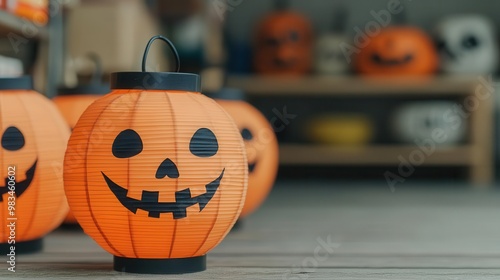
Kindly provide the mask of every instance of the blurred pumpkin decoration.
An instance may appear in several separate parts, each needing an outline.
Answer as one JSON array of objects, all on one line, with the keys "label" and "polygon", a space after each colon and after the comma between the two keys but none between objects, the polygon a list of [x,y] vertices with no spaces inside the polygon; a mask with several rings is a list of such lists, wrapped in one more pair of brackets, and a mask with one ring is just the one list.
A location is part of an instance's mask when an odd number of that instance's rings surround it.
[{"label": "blurred pumpkin decoration", "polygon": [[258,24],[254,41],[254,67],[257,73],[267,75],[302,75],[306,74],[311,70],[312,64],[313,33],[311,25],[307,18],[298,13],[288,9],[288,1],[278,0],[276,3],[276,10],[268,15]]},{"label": "blurred pumpkin decoration", "polygon": [[[86,55],[95,65],[95,69],[90,84],[79,85],[75,87],[64,87],[59,89],[58,96],[54,97],[53,100],[56,105],[68,124],[72,131],[81,115],[92,103],[103,95],[110,92],[109,86],[101,83],[102,71],[101,60],[97,55],[93,54]],[[64,224],[77,224],[77,221],[72,212],[70,210],[64,221]]]},{"label": "blurred pumpkin decoration", "polygon": [[[123,272],[159,274],[169,274],[201,271],[206,268],[206,254],[222,240],[237,220],[245,199],[248,175],[245,148],[238,129],[228,114],[213,100],[199,93],[200,89],[200,76],[195,74],[178,73],[180,67],[178,55],[172,43],[164,36],[154,36],[147,44],[143,59],[142,72],[118,72],[111,75],[111,93],[97,100],[84,112],[73,131],[65,157],[64,176],[66,193],[73,213],[82,227],[97,243],[114,256],[114,269]],[[168,43],[177,58],[177,72],[145,72],[147,56],[150,46],[158,38]]]},{"label": "blurred pumpkin decoration", "polygon": [[360,49],[355,60],[355,67],[358,72],[365,75],[398,76],[427,75],[435,73],[439,65],[437,52],[433,42],[429,36],[421,30],[415,27],[405,26],[391,26],[382,30],[376,35],[370,39],[366,47]]},{"label": "blurred pumpkin decoration", "polygon": [[320,36],[316,41],[314,55],[315,59],[314,64],[315,70],[318,74],[327,75],[343,74],[347,73],[350,67],[348,61],[349,57],[346,57],[341,47],[342,43],[350,42],[345,33],[345,27],[347,19],[347,11],[343,8],[338,8],[336,11],[332,27],[330,31]]},{"label": "blurred pumpkin decoration", "polygon": [[[394,113],[392,120],[393,133],[396,137],[396,139],[404,143],[418,144],[426,140],[432,139],[436,145],[454,145],[464,140],[467,129],[467,124],[458,111],[454,110],[455,103],[451,101],[433,101],[431,102],[413,102],[399,107]],[[435,137],[435,131],[442,131],[444,136],[437,140]]]},{"label": "blurred pumpkin decoration", "polygon": [[240,215],[240,219],[246,217],[256,210],[264,201],[271,190],[277,175],[278,167],[278,143],[272,127],[260,111],[245,101],[245,95],[240,89],[225,88],[215,93],[207,93],[208,96],[214,98],[229,114],[233,119],[238,127],[246,147],[249,174],[247,195],[243,209]]},{"label": "blurred pumpkin decoration", "polygon": [[53,103],[45,97],[33,90],[31,77],[25,76],[16,78],[0,78],[0,116],[2,130],[0,156],[2,164],[1,175],[4,183],[0,190],[0,244],[0,250],[4,253],[9,254],[11,246],[15,247],[15,253],[23,253],[39,251],[43,246],[42,237],[60,225],[68,211],[68,207],[64,193],[62,175],[62,166],[65,149],[70,132],[64,120]]},{"label": "blurred pumpkin decoration", "polygon": [[478,15],[457,15],[444,18],[439,22],[434,31],[441,60],[441,68],[445,73],[456,74],[488,74],[493,73],[498,69],[499,54],[497,33],[493,22],[484,16]]}]

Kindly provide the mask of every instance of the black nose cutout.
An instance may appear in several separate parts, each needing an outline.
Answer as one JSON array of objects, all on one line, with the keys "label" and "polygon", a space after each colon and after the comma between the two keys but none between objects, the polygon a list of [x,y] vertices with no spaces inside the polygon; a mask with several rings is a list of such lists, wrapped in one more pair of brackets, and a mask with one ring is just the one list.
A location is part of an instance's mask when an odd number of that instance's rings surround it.
[{"label": "black nose cutout", "polygon": [[463,39],[462,44],[463,48],[468,49],[472,49],[477,48],[480,44],[479,40],[476,36],[472,35],[468,35]]},{"label": "black nose cutout", "polygon": [[2,136],[1,143],[2,147],[7,150],[10,151],[15,151],[20,149],[25,145],[25,141],[24,137],[22,133],[17,127],[11,126],[5,130],[5,131]]},{"label": "black nose cutout", "polygon": [[179,172],[175,164],[168,158],[167,157],[160,165],[157,170],[156,174],[156,178],[158,179],[162,179],[166,176],[167,176],[174,179],[179,177]]}]

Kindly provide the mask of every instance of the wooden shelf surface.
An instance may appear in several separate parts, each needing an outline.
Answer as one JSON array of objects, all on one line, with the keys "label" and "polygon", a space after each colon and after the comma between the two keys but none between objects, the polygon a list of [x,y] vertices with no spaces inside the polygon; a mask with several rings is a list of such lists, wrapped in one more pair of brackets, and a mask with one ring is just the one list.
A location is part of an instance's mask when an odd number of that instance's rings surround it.
[{"label": "wooden shelf surface", "polygon": [[308,95],[341,96],[378,96],[382,95],[395,96],[432,96],[438,95],[443,96],[470,95],[475,89],[480,82],[479,77],[440,77],[418,78],[371,78],[355,76],[345,76],[341,77],[325,76],[285,77],[245,76],[232,76],[228,78],[228,86],[242,89],[247,93],[251,95],[259,95],[290,96],[297,95],[301,96]]},{"label": "wooden shelf surface", "polygon": [[32,38],[41,39],[48,39],[48,29],[44,26],[37,26],[37,24],[26,19],[22,18],[3,10],[0,10],[0,34],[5,37],[12,32],[19,35],[26,37],[26,39],[34,39]]},{"label": "wooden shelf surface", "polygon": [[[409,156],[415,151],[419,151],[418,146],[399,146],[401,145],[388,146],[341,147],[299,144],[282,144],[280,147],[280,163],[287,165],[391,165],[397,165],[401,162],[400,156],[409,161]],[[446,166],[472,166],[476,161],[473,150],[474,146],[462,145],[464,146],[442,147],[436,148],[435,152],[430,155],[425,157],[425,161],[423,165]],[[415,159],[419,160],[417,154]]]}]

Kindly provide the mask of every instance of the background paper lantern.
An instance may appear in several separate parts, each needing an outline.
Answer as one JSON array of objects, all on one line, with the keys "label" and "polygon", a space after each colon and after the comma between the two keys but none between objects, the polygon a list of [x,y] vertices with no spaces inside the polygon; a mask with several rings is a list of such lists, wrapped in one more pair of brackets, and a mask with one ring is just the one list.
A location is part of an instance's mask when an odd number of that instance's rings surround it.
[{"label": "background paper lantern", "polygon": [[366,47],[361,48],[355,59],[355,67],[358,72],[365,75],[398,76],[427,75],[437,72],[438,64],[438,56],[433,42],[429,36],[421,30],[415,27],[393,26],[382,30],[376,35],[370,38],[369,42]]},{"label": "background paper lantern", "polygon": [[222,240],[236,221],[241,211],[245,197],[247,182],[247,167],[244,143],[236,126],[228,114],[213,100],[199,93],[200,89],[200,77],[194,74],[177,73],[145,72],[145,64],[150,45],[156,39],[167,41],[176,55],[175,49],[169,40],[158,35],[149,41],[143,60],[143,72],[127,72],[113,73],[111,77],[112,92],[93,103],[84,113],[73,130],[65,157],[64,175],[66,192],[71,209],[83,229],[102,247],[115,256],[114,269],[120,271],[142,273],[184,273],[205,270],[206,254]]},{"label": "background paper lantern", "polygon": [[268,75],[302,75],[306,74],[311,70],[312,64],[313,32],[311,24],[305,17],[298,13],[287,9],[286,1],[277,1],[277,9],[268,15],[261,21],[257,27],[254,43],[254,67],[257,73]]},{"label": "background paper lantern", "polygon": [[[63,157],[70,131],[64,120],[52,102],[32,89],[32,81],[30,77],[0,78],[0,99],[1,147],[0,151],[2,184],[0,188],[0,247],[2,252],[8,252],[11,245],[15,246],[16,253],[37,251],[42,248],[42,237],[60,225],[68,210],[63,188],[62,173]],[[15,222],[15,244],[8,244],[11,234],[9,226],[11,222]],[[11,178],[15,183],[15,195],[10,195],[8,186],[13,185]],[[15,201],[15,206],[11,213],[8,207],[9,202]],[[14,217],[16,220],[7,220]],[[8,177],[14,175],[15,179]]]},{"label": "background paper lantern", "polygon": [[467,121],[454,109],[456,103],[449,101],[435,101],[431,102],[415,102],[402,106],[395,111],[393,118],[393,132],[397,139],[405,143],[409,143],[413,144],[417,141],[422,141],[430,139],[434,139],[434,132],[437,128],[443,132],[443,140],[435,141],[436,145],[452,145],[458,143],[464,139],[467,129]]},{"label": "background paper lantern", "polygon": [[[81,115],[87,108],[89,106],[102,95],[110,92],[109,86],[102,84],[100,80],[101,80],[102,73],[100,60],[95,56],[91,56],[97,66],[90,84],[89,84],[66,88],[60,88],[58,96],[54,97],[53,100],[62,114],[72,131]],[[75,224],[78,222],[70,210],[64,221],[65,224]]]},{"label": "background paper lantern", "polygon": [[458,16],[448,17],[439,22],[435,29],[435,35],[441,60],[441,68],[444,72],[454,74],[489,74],[494,73],[497,69],[499,57],[498,42],[495,26],[488,18],[478,15],[468,15]]},{"label": "background paper lantern", "polygon": [[210,93],[209,96],[215,99],[231,116],[238,127],[246,146],[249,173],[247,194],[244,206],[240,216],[242,218],[246,217],[258,208],[262,204],[272,188],[277,174],[279,161],[278,156],[278,143],[273,130],[266,118],[254,107],[244,101],[245,97],[242,91],[235,89],[224,89],[216,93]]}]

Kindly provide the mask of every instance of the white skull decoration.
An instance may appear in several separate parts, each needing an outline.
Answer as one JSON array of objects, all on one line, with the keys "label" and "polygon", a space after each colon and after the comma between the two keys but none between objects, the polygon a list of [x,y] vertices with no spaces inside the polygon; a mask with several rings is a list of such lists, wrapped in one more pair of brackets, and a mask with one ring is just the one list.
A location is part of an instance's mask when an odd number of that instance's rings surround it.
[{"label": "white skull decoration", "polygon": [[455,74],[488,74],[496,71],[499,57],[496,31],[492,22],[488,19],[482,16],[476,15],[465,15],[463,16],[451,16],[441,21],[437,26],[435,30],[435,34],[440,55],[441,61],[441,67],[444,72]]},{"label": "white skull decoration", "polygon": [[348,58],[344,54],[341,48],[341,44],[348,42],[348,38],[346,36],[339,34],[332,33],[330,34],[326,34],[318,38],[316,42],[315,51],[315,69],[318,74],[325,74],[325,75],[346,73],[349,69]]},{"label": "white skull decoration", "polygon": [[314,66],[316,73],[327,75],[343,74],[349,71],[349,64],[350,58],[345,55],[341,47],[342,45],[351,42],[345,34],[348,15],[347,10],[342,6],[339,7],[336,7],[332,17],[332,24],[328,32],[325,33],[317,38],[315,46],[315,53]]},{"label": "white skull decoration", "polygon": [[395,113],[393,117],[393,133],[398,140],[406,143],[417,144],[427,140],[431,141],[437,145],[450,145],[458,143],[464,139],[467,127],[466,120],[461,117],[460,113],[455,106],[455,102],[445,101],[433,101],[429,102],[417,102],[402,106]]}]

